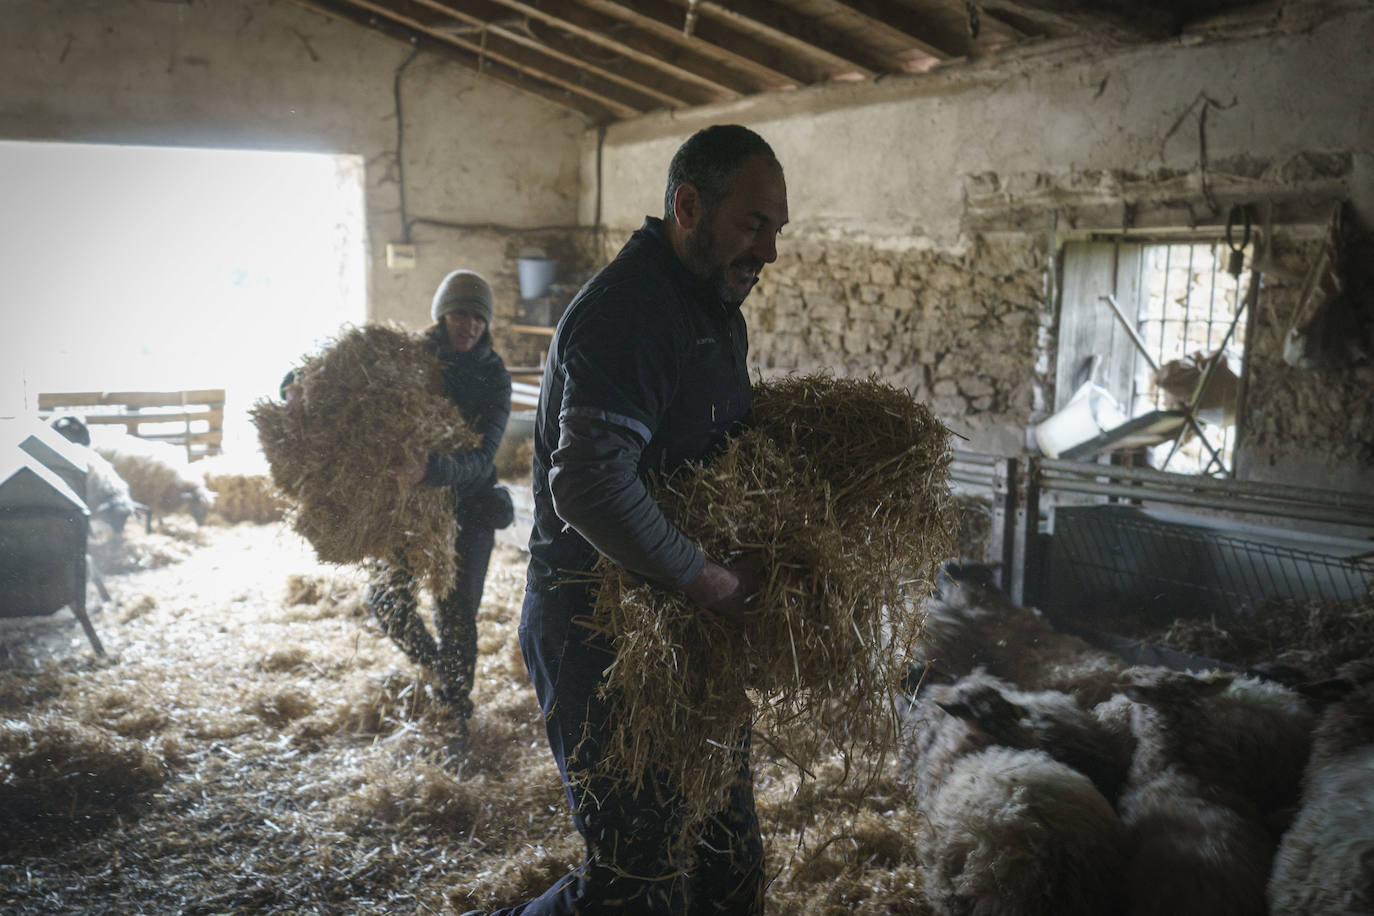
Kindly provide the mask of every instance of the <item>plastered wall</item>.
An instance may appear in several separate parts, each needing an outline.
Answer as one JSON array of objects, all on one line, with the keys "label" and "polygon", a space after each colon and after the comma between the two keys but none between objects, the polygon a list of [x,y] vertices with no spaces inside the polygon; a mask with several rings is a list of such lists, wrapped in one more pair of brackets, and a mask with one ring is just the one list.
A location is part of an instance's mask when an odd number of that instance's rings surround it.
[{"label": "plastered wall", "polygon": [[[1024,449],[1026,427],[1046,416],[1053,399],[1055,300],[1049,254],[1073,231],[1221,226],[1233,203],[1266,204],[1295,258],[1334,200],[1348,198],[1374,224],[1374,155],[1367,112],[1374,90],[1374,12],[1368,4],[1348,4],[1317,17],[1285,6],[1283,25],[1273,32],[1189,37],[1170,44],[1121,52],[1088,47],[1047,49],[994,65],[968,64],[919,77],[814,90],[613,125],[599,145],[595,133],[584,137],[584,176],[598,153],[607,179],[599,190],[587,183],[581,212],[599,207],[611,238],[623,238],[648,213],[660,213],[663,177],[674,148],[695,129],[716,122],[747,123],[771,142],[786,170],[792,221],[779,244],[780,255],[750,300],[752,359],[760,372],[826,368],[849,374],[880,373],[928,400],[971,449],[1010,455]],[[1312,464],[1322,465],[1327,486],[1372,487],[1370,431],[1353,431],[1333,403],[1369,402],[1368,384],[1358,372],[1319,379],[1289,368],[1260,350],[1255,360],[1264,367],[1249,395],[1255,433],[1244,441],[1243,472],[1276,480],[1309,481]],[[1295,401],[1292,390],[1314,392]]]},{"label": "plastered wall", "polygon": [[[283,0],[0,0],[0,139],[355,153],[364,159],[369,250],[369,310],[372,317],[427,324],[430,296],[439,279],[454,266],[470,266],[490,276],[497,288],[498,313],[512,314],[518,293],[514,258],[532,229],[576,225],[580,177],[576,145],[586,123],[578,114],[487,79],[435,54],[412,55],[407,45]],[[411,271],[391,271],[384,262],[387,242],[408,240],[418,248],[418,265]],[[403,178],[408,235],[400,213]],[[397,129],[397,93],[401,104],[401,134]]]}]

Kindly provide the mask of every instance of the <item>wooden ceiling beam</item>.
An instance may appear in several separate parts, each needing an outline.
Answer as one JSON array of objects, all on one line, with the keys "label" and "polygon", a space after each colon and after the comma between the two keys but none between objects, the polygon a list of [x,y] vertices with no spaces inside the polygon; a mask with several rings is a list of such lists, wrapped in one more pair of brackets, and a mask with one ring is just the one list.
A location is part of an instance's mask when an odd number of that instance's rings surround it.
[{"label": "wooden ceiling beam", "polygon": [[830,75],[812,61],[709,20],[698,21],[691,37],[683,35],[687,9],[665,0],[579,0],[583,5],[631,24],[701,54],[709,56],[728,66],[752,73],[763,81],[767,89],[790,89],[825,81]]},{"label": "wooden ceiling beam", "polygon": [[695,84],[713,95],[717,101],[732,100],[766,87],[760,81],[741,71],[731,69],[714,60],[695,53],[689,48],[652,35],[635,31],[621,19],[599,13],[570,0],[540,0],[536,3],[519,0],[493,0],[508,9],[648,66],[656,68],[681,81]]},{"label": "wooden ceiling beam", "polygon": [[1166,38],[1177,33],[1177,16],[1170,12],[1156,9],[1144,4],[1129,4],[1130,15],[1103,11],[1101,6],[1091,6],[1082,0],[977,0],[977,6],[996,16],[1000,11],[1033,23],[1044,24],[1061,36],[1087,33],[1117,41],[1129,43]]},{"label": "wooden ceiling beam", "polygon": [[541,80],[537,80],[521,70],[479,59],[448,41],[436,38],[419,29],[410,27],[389,17],[368,11],[347,0],[290,0],[295,4],[333,18],[359,25],[421,50],[435,54],[517,90],[533,94],[566,108],[584,114],[595,124],[617,119],[617,110],[584,94],[572,92]]},{"label": "wooden ceiling beam", "polygon": [[[422,7],[442,17],[442,21],[432,24],[442,31],[461,37],[476,30],[483,48],[491,49],[490,35],[495,35],[512,44],[559,62],[575,71],[579,70],[654,100],[662,107],[678,108],[707,101],[699,90],[679,84],[667,86],[661,73],[647,70],[632,62],[623,62],[626,74],[610,70],[555,47],[532,34],[525,28],[527,20],[516,21],[507,8],[489,0],[354,0],[354,2],[374,2],[393,7],[403,4],[409,7]],[[536,68],[546,70],[551,66],[537,58],[526,62]],[[519,54],[513,49],[505,48],[507,54]]]},{"label": "wooden ceiling beam", "polygon": [[[770,44],[786,48],[793,53],[819,60],[831,76],[853,76],[868,78],[893,69],[893,61],[854,41],[841,32],[827,28],[779,3],[756,0],[729,0],[728,4],[706,0],[697,6],[701,16],[757,36]],[[700,32],[703,24],[699,19],[695,31]]]},{"label": "wooden ceiling beam", "polygon": [[697,81],[687,82],[670,75],[661,67],[645,65],[638,57],[628,58],[617,50],[615,60],[599,62],[564,50],[569,42],[575,42],[583,36],[563,34],[555,36],[553,42],[531,30],[531,18],[522,11],[495,0],[410,0],[428,7],[443,15],[452,16],[472,24],[482,24],[511,41],[637,91],[651,95],[666,107],[677,108],[719,100],[720,90],[703,88]]},{"label": "wooden ceiling beam", "polygon": [[521,46],[498,34],[482,30],[482,23],[466,23],[477,27],[465,34],[457,34],[453,28],[446,29],[432,21],[433,17],[419,18],[426,11],[433,12],[432,6],[417,0],[346,0],[346,4],[406,27],[440,42],[467,51],[476,57],[478,72],[485,72],[488,62],[499,63],[532,78],[593,100],[619,117],[631,117],[661,106],[642,92],[633,93],[618,85],[609,85],[583,70],[549,58],[540,59]]},{"label": "wooden ceiling beam", "polygon": [[955,41],[945,28],[908,6],[884,0],[830,0],[832,5],[840,7],[871,21],[881,28],[900,34],[915,49],[935,59],[943,61],[968,55],[970,43],[966,35],[962,41]]}]

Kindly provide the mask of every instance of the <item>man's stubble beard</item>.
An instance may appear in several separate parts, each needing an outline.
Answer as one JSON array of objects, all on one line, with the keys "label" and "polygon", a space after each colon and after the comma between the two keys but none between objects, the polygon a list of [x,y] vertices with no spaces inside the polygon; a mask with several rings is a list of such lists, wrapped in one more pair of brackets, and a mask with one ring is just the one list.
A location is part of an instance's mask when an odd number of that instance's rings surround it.
[{"label": "man's stubble beard", "polygon": [[[757,282],[757,273],[754,283],[742,294],[733,290],[727,285],[726,272],[732,265],[714,263],[714,253],[716,238],[713,227],[716,214],[714,210],[705,214],[695,230],[688,234],[686,250],[688,261],[687,267],[692,273],[706,281],[726,304],[737,306],[741,304]],[[744,257],[737,261],[753,264],[755,260]],[[757,264],[761,272],[762,263]]]}]

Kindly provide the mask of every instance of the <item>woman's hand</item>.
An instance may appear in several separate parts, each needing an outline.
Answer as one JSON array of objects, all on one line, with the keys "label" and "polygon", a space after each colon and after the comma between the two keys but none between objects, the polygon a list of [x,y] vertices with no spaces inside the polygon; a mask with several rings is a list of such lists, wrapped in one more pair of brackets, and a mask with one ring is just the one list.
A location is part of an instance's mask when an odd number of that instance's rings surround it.
[{"label": "woman's hand", "polygon": [[392,470],[392,474],[400,481],[409,485],[417,485],[422,482],[427,472],[428,456],[424,450],[413,450],[404,464]]}]

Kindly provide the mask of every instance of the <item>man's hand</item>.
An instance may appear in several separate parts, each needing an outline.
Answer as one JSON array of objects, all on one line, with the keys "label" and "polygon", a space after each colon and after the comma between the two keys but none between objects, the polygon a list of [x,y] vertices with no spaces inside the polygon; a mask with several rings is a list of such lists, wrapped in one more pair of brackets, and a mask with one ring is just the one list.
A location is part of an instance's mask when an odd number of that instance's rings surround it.
[{"label": "man's hand", "polygon": [[764,582],[762,557],[752,556],[744,559],[731,568],[721,566],[708,558],[701,572],[683,588],[684,594],[697,605],[729,618],[738,618],[751,611],[751,604]]}]

